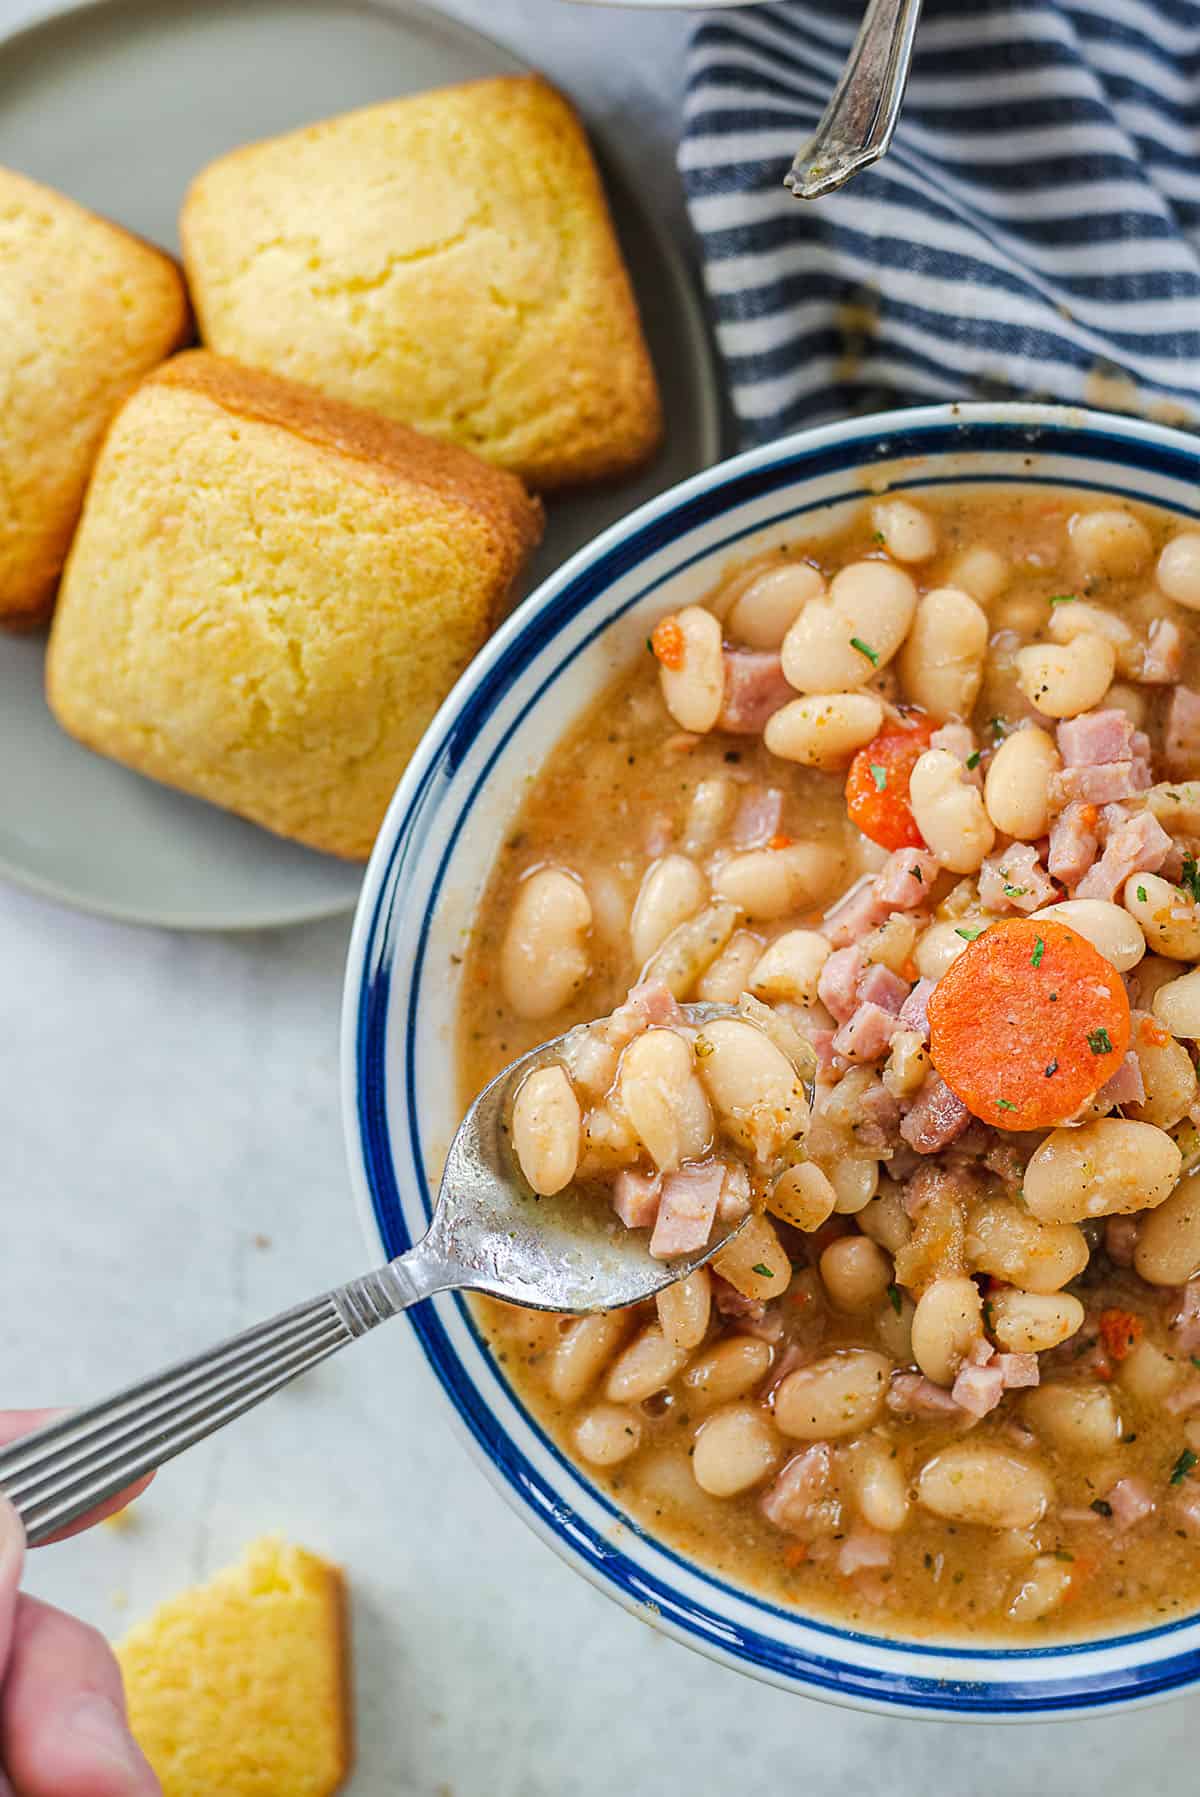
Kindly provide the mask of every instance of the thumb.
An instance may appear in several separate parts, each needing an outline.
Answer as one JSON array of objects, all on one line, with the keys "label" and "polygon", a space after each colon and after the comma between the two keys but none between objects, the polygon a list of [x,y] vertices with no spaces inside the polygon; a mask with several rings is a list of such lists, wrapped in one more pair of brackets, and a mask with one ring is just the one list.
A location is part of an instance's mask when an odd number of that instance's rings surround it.
[{"label": "thumb", "polygon": [[8,1501],[0,1496],[0,1675],[7,1665],[12,1639],[14,1614],[25,1557],[25,1536],[23,1526],[17,1513]]}]

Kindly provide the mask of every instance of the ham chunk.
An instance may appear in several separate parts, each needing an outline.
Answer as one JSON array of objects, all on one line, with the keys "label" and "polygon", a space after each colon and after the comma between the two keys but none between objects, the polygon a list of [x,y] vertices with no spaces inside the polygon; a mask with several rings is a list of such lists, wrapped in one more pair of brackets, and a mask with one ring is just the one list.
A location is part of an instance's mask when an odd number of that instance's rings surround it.
[{"label": "ham chunk", "polygon": [[700,1252],[708,1244],[725,1176],[724,1166],[713,1164],[701,1167],[685,1167],[669,1174],[663,1179],[660,1205],[648,1251],[653,1257],[663,1259]]},{"label": "ham chunk", "polygon": [[835,950],[825,961],[818,980],[818,996],[832,1016],[840,1023],[845,1023],[853,1016],[857,1003],[858,983],[864,967],[863,951],[855,945]]},{"label": "ham chunk", "polygon": [[616,1009],[603,1027],[604,1038],[612,1047],[622,1047],[651,1025],[674,1025],[684,1021],[684,1014],[667,985],[662,980],[653,980],[633,987],[621,1005]]},{"label": "ham chunk", "polygon": [[1152,775],[1149,762],[1140,759],[1067,769],[1051,777],[1050,794],[1052,803],[1062,806],[1077,801],[1098,805],[1119,802],[1136,797],[1152,785]]},{"label": "ham chunk", "polygon": [[1145,1480],[1135,1475],[1119,1480],[1106,1494],[1107,1500],[1112,1509],[1113,1519],[1119,1530],[1126,1530],[1152,1514],[1155,1508],[1155,1502],[1149,1486]]},{"label": "ham chunk", "polygon": [[870,1062],[879,1058],[885,1053],[898,1026],[895,1014],[878,1004],[869,1001],[858,1004],[850,1019],[843,1023],[833,1038],[834,1052],[853,1062]]},{"label": "ham chunk", "polygon": [[889,913],[887,904],[881,901],[875,889],[875,878],[868,876],[852,887],[844,897],[827,912],[821,927],[822,932],[836,949],[843,949],[856,943],[882,922]]},{"label": "ham chunk", "polygon": [[1200,772],[1200,694],[1184,686],[1177,685],[1172,693],[1167,714],[1163,743],[1164,757],[1168,771],[1174,776],[1191,777]]},{"label": "ham chunk", "polygon": [[1136,1054],[1130,1050],[1120,1066],[1097,1095],[1097,1102],[1111,1106],[1142,1104],[1145,1100],[1145,1092],[1140,1063]]},{"label": "ham chunk", "polygon": [[735,734],[760,735],[770,716],[796,696],[783,674],[778,653],[727,648],[724,652],[724,689],[722,703],[716,726],[718,730]]},{"label": "ham chunk", "polygon": [[1052,824],[1047,861],[1050,876],[1073,889],[1092,866],[1099,849],[1098,814],[1096,805],[1080,801],[1072,801]]},{"label": "ham chunk", "polygon": [[1003,1379],[1005,1390],[1034,1387],[1039,1384],[1040,1374],[1037,1353],[997,1353],[992,1364],[999,1368]]},{"label": "ham chunk", "polygon": [[1126,713],[1115,708],[1090,712],[1058,724],[1057,741],[1064,765],[1062,772],[1051,778],[1051,800],[1061,806],[1073,802],[1103,804],[1128,799],[1152,785],[1149,739],[1136,729]]},{"label": "ham chunk", "polygon": [[819,1441],[788,1461],[764,1495],[760,1505],[764,1514],[778,1529],[793,1533],[803,1533],[812,1519],[816,1508],[826,1495],[832,1473],[832,1455],[828,1444]]},{"label": "ham chunk", "polygon": [[617,1215],[627,1228],[651,1227],[657,1219],[662,1181],[661,1174],[648,1174],[626,1168],[618,1173],[614,1184],[612,1202]]},{"label": "ham chunk", "polygon": [[926,850],[901,849],[893,852],[875,880],[876,895],[886,908],[885,915],[895,910],[913,910],[926,902],[940,870],[940,865],[936,858]]},{"label": "ham chunk", "polygon": [[1160,618],[1151,622],[1139,678],[1144,684],[1172,684],[1178,681],[1183,670],[1184,640],[1179,625],[1171,618]]},{"label": "ham chunk", "polygon": [[1127,1268],[1133,1266],[1138,1233],[1138,1221],[1135,1216],[1115,1215],[1106,1218],[1103,1241],[1105,1252],[1115,1266]]},{"label": "ham chunk", "polygon": [[1060,722],[1057,728],[1057,743],[1065,768],[1099,766],[1133,759],[1135,727],[1127,713],[1117,707],[1103,710],[1094,710]]},{"label": "ham chunk", "polygon": [[836,1563],[838,1573],[844,1577],[851,1577],[865,1570],[878,1571],[890,1566],[893,1554],[893,1543],[891,1538],[881,1531],[860,1525],[849,1534],[839,1550]]},{"label": "ham chunk", "polygon": [[887,1408],[896,1415],[925,1418],[962,1419],[965,1412],[948,1390],[936,1384],[924,1375],[909,1372],[893,1374],[886,1399]]},{"label": "ham chunk", "polygon": [[931,1074],[925,1081],[911,1109],[901,1122],[900,1132],[905,1141],[920,1153],[927,1154],[939,1152],[967,1129],[971,1121],[971,1114],[967,1107],[937,1074]]},{"label": "ham chunk", "polygon": [[1200,1350],[1200,1278],[1194,1278],[1183,1287],[1180,1306],[1172,1320],[1171,1326],[1178,1348],[1188,1354]]},{"label": "ham chunk", "polygon": [[781,789],[752,787],[745,792],[741,799],[733,821],[732,833],[735,844],[742,849],[765,845],[780,832],[784,798]]},{"label": "ham chunk", "polygon": [[1126,818],[1112,829],[1101,857],[1089,870],[1076,887],[1076,898],[1097,898],[1111,900],[1131,874],[1158,871],[1172,847],[1171,839],[1151,813],[1145,812]]},{"label": "ham chunk", "polygon": [[935,981],[923,978],[914,986],[902,1005],[897,1018],[900,1026],[919,1035],[926,1044],[929,1039],[930,1029],[927,1010],[929,1000],[935,988]]},{"label": "ham chunk", "polygon": [[865,969],[858,981],[856,995],[860,1002],[870,1002],[898,1016],[909,994],[910,984],[881,964],[872,964]]},{"label": "ham chunk", "polygon": [[997,1407],[1002,1400],[1004,1389],[1003,1373],[996,1365],[980,1365],[969,1361],[960,1368],[951,1390],[951,1396],[960,1407],[976,1418],[981,1418]]},{"label": "ham chunk", "polygon": [[988,911],[999,913],[1012,910],[1028,914],[1054,901],[1059,894],[1048,876],[1033,845],[1014,842],[1004,852],[984,860],[979,872],[979,893],[981,902]]}]

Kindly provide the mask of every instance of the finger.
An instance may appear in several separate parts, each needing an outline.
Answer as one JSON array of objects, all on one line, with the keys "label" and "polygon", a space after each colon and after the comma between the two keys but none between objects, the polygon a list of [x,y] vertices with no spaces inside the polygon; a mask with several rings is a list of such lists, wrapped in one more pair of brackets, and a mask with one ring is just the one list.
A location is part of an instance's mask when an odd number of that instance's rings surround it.
[{"label": "finger", "polygon": [[160,1784],[128,1730],[120,1672],[112,1651],[100,1633],[40,1601],[22,1595],[16,1608],[10,1664],[0,1700],[0,1740],[7,1774],[20,1797],[162,1797]]},{"label": "finger", "polygon": [[[88,1528],[125,1507],[148,1487],[154,1476],[153,1471],[94,1508],[84,1516],[50,1536],[40,1546],[65,1539]],[[0,1411],[0,1445],[6,1444],[67,1414],[62,1408],[22,1411]]]},{"label": "finger", "polygon": [[[0,1496],[0,1669],[7,1660],[24,1561],[25,1547],[24,1531],[17,1513]],[[0,1785],[0,1797],[4,1793]]]}]

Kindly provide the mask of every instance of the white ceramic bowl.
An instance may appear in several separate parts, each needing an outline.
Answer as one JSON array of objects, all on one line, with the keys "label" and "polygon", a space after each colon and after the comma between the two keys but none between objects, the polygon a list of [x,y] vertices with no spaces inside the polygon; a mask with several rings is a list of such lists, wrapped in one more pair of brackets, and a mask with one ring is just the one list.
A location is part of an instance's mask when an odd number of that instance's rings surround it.
[{"label": "white ceramic bowl", "polygon": [[[481,886],[524,784],[589,700],[641,650],[649,627],[662,612],[702,595],[727,563],[826,524],[829,507],[852,506],[884,485],[923,493],[968,482],[1063,484],[1149,501],[1194,520],[1200,513],[1200,444],[1178,432],[1102,414],[1033,406],[946,406],[889,414],[807,432],[722,464],[645,506],[578,555],[521,607],[465,674],[433,723],[390,808],[365,880],[350,951],[344,1014],[343,1061],[345,1116],[352,1175],[373,1253],[396,1254],[424,1231],[431,1210],[431,1182],[457,1121],[453,1044],[458,952]],[[626,1607],[714,1659],[790,1689],[863,1708],[983,1720],[1088,1713],[1150,1700],[1200,1683],[1200,1617],[1077,1645],[993,1650],[902,1643],[817,1622],[740,1589],[631,1523],[550,1440],[491,1360],[464,1302],[446,1295],[409,1313],[422,1347],[482,1466],[506,1498],[561,1555]]]}]

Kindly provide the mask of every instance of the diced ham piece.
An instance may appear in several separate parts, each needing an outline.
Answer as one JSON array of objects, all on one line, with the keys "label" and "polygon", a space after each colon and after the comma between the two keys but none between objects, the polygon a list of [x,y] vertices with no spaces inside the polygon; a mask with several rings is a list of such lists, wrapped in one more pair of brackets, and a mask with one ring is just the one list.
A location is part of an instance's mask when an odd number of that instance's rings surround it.
[{"label": "diced ham piece", "polygon": [[899,1103],[881,1082],[876,1081],[865,1089],[859,1098],[859,1116],[855,1123],[854,1134],[857,1146],[870,1150],[889,1151],[899,1142],[898,1127],[900,1120]]},{"label": "diced ham piece", "polygon": [[901,1122],[900,1132],[906,1142],[921,1154],[937,1153],[964,1132],[971,1122],[971,1114],[967,1107],[937,1074],[927,1077],[911,1109]]},{"label": "diced ham piece", "polygon": [[922,978],[911,991],[900,1008],[898,1020],[901,1027],[920,1035],[925,1043],[929,1038],[928,1002],[935,988],[935,981]]},{"label": "diced ham piece", "polygon": [[1117,708],[1090,711],[1060,722],[1057,727],[1057,744],[1065,767],[1098,766],[1132,759],[1135,726],[1126,712]]},{"label": "diced ham piece", "polygon": [[1127,1215],[1114,1215],[1106,1220],[1103,1239],[1105,1252],[1115,1266],[1127,1268],[1133,1265],[1138,1232],[1138,1223],[1136,1217]]},{"label": "diced ham piece", "polygon": [[978,1365],[968,1360],[960,1369],[951,1388],[951,1395],[958,1405],[976,1418],[981,1418],[1000,1405],[1004,1390],[1004,1379],[1000,1367],[993,1365]]},{"label": "diced ham piece", "polygon": [[739,1163],[732,1163],[725,1167],[716,1213],[722,1222],[732,1223],[744,1217],[750,1209],[751,1196],[749,1175],[745,1167]]},{"label": "diced ham piece", "polygon": [[618,1216],[627,1228],[652,1227],[658,1215],[662,1176],[657,1173],[651,1175],[626,1168],[618,1172],[613,1189],[613,1206]]},{"label": "diced ham piece", "polygon": [[1152,785],[1152,775],[1148,761],[1140,759],[1065,769],[1051,777],[1049,790],[1052,803],[1060,806],[1079,801],[1099,805],[1123,801],[1137,796]]},{"label": "diced ham piece", "polygon": [[[977,746],[973,731],[963,723],[951,722],[943,725],[933,732],[929,742],[930,749],[941,750],[952,755],[965,765],[974,754]],[[982,783],[977,761],[975,767],[967,770],[968,778],[974,784]]]},{"label": "diced ham piece", "polygon": [[1172,1414],[1185,1414],[1200,1406],[1200,1379],[1192,1378],[1180,1387],[1168,1394],[1164,1401],[1164,1408]]},{"label": "diced ham piece", "polygon": [[1167,768],[1173,776],[1192,777],[1200,773],[1200,694],[1184,686],[1177,685],[1173,690],[1168,708],[1163,741],[1164,756]]},{"label": "diced ham piece", "polygon": [[762,847],[780,832],[784,795],[780,789],[752,787],[745,792],[740,801],[732,824],[732,833],[735,844],[740,848]]},{"label": "diced ham piece", "polygon": [[849,1061],[864,1063],[874,1061],[886,1053],[897,1027],[896,1015],[873,1002],[868,1001],[859,1004],[849,1019],[843,1023],[833,1038],[834,1051]]},{"label": "diced ham piece", "polygon": [[819,1441],[789,1460],[762,1498],[761,1508],[768,1520],[781,1530],[794,1533],[803,1533],[816,1507],[826,1494],[832,1472],[832,1455],[828,1444]]},{"label": "diced ham piece", "polygon": [[1145,1101],[1145,1092],[1140,1063],[1136,1054],[1130,1050],[1121,1065],[1097,1095],[1097,1102],[1113,1106],[1140,1104]]},{"label": "diced ham piece", "polygon": [[834,951],[823,964],[818,982],[818,997],[838,1023],[846,1023],[856,1010],[858,984],[864,965],[863,951],[856,946],[849,946]]},{"label": "diced ham piece", "polygon": [[969,1167],[950,1167],[924,1160],[903,1184],[903,1203],[906,1214],[913,1220],[932,1199],[948,1196],[964,1204],[970,1204],[980,1196],[980,1183]]},{"label": "diced ham piece", "polygon": [[839,1550],[836,1563],[837,1571],[846,1578],[866,1570],[881,1570],[891,1565],[893,1551],[892,1538],[880,1531],[866,1527],[858,1527],[849,1534]]},{"label": "diced ham piece", "polygon": [[1088,871],[1075,889],[1075,897],[1111,900],[1131,874],[1158,871],[1172,846],[1171,839],[1152,815],[1147,812],[1125,818],[1110,834],[1101,857]]},{"label": "diced ham piece", "polygon": [[1106,1497],[1112,1509],[1114,1522],[1121,1531],[1127,1529],[1152,1514],[1155,1508],[1155,1502],[1149,1486],[1145,1480],[1135,1475],[1120,1480],[1107,1492]]},{"label": "diced ham piece", "polygon": [[1187,1354],[1200,1349],[1200,1278],[1191,1279],[1183,1288],[1180,1307],[1172,1320],[1171,1325],[1178,1347]]},{"label": "diced ham piece", "polygon": [[884,965],[876,963],[867,967],[861,975],[857,985],[856,995],[860,1002],[867,1002],[875,1004],[898,1017],[910,990],[910,983],[897,975]]},{"label": "diced ham piece", "polygon": [[605,1039],[613,1046],[622,1047],[651,1025],[674,1025],[684,1021],[684,1014],[667,985],[658,979],[632,987],[623,1003],[612,1014],[604,1028]]},{"label": "diced ham piece", "polygon": [[1039,1385],[1040,1375],[1037,1353],[1003,1353],[997,1353],[992,1363],[1001,1373],[1005,1390],[1033,1387]]},{"label": "diced ham piece", "polygon": [[761,733],[771,715],[796,696],[783,674],[778,653],[742,649],[728,650],[724,650],[724,689],[722,703],[716,726],[718,730],[735,734],[757,735]]},{"label": "diced ham piece", "polygon": [[979,870],[979,897],[986,910],[997,913],[1013,910],[1028,914],[1054,901],[1058,895],[1055,886],[1048,876],[1033,845],[1014,842],[1003,852],[985,860]]},{"label": "diced ham piece", "polygon": [[767,1311],[764,1301],[746,1297],[715,1272],[712,1276],[713,1299],[720,1315],[742,1322],[761,1321]]},{"label": "diced ham piece", "polygon": [[838,1062],[833,1045],[836,1034],[835,1030],[811,1027],[802,1032],[817,1056],[818,1073],[830,1073]]},{"label": "diced ham piece", "polygon": [[1173,619],[1159,618],[1150,624],[1140,675],[1141,682],[1147,684],[1171,684],[1178,681],[1183,670],[1184,640],[1179,626]]},{"label": "diced ham piece", "polygon": [[1095,805],[1075,800],[1066,806],[1051,826],[1047,863],[1050,876],[1073,889],[1092,865],[1099,849],[1098,813]]},{"label": "diced ham piece", "polygon": [[658,1213],[648,1252],[655,1258],[666,1259],[701,1251],[709,1240],[725,1175],[724,1166],[715,1163],[707,1166],[683,1168],[664,1176]]},{"label": "diced ham piece", "polygon": [[949,1391],[918,1373],[899,1373],[892,1376],[886,1399],[887,1408],[895,1414],[912,1417],[961,1419],[965,1413]]},{"label": "diced ham piece", "polygon": [[879,899],[875,889],[875,878],[867,876],[852,887],[825,915],[821,930],[837,951],[856,943],[880,924],[889,913],[888,905]]},{"label": "diced ham piece", "polygon": [[889,914],[894,910],[912,910],[926,902],[940,870],[940,865],[935,856],[925,850],[902,849],[893,852],[875,880],[876,895]]}]

